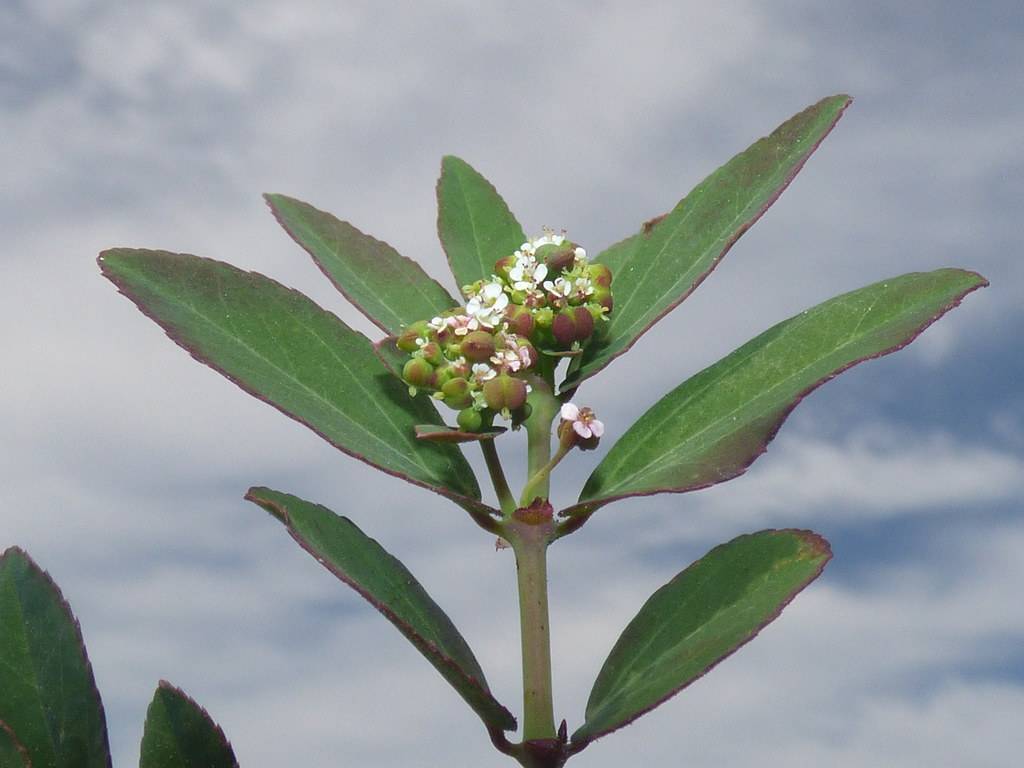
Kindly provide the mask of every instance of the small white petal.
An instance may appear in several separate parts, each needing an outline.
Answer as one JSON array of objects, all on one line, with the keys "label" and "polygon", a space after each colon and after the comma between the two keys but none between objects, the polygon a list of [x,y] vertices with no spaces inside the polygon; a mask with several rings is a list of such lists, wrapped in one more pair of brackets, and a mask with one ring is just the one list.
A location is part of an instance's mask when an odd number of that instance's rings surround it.
[{"label": "small white petal", "polygon": [[594,436],[600,438],[604,433],[604,425],[601,421],[596,419],[592,419],[589,424],[590,429]]},{"label": "small white petal", "polygon": [[574,421],[572,424],[574,431],[581,437],[587,439],[592,436],[591,430],[585,423],[578,421]]},{"label": "small white petal", "polygon": [[567,402],[561,406],[560,413],[561,418],[568,421],[575,421],[579,415],[579,410],[577,406],[571,402]]}]

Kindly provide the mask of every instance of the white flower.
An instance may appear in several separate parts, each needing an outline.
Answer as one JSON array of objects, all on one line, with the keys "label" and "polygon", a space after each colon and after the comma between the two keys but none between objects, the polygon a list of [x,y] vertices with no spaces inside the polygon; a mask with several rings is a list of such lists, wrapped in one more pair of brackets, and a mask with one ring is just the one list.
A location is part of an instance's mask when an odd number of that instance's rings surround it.
[{"label": "white flower", "polygon": [[466,306],[466,313],[476,319],[479,323],[492,328],[499,323],[509,302],[508,296],[504,292],[504,288],[500,282],[491,282],[483,285],[478,293],[470,299]]},{"label": "white flower", "polygon": [[563,277],[559,277],[552,281],[545,281],[542,286],[557,300],[564,301],[572,294],[574,289],[572,283]]},{"label": "white flower", "polygon": [[532,255],[521,255],[509,271],[509,277],[513,289],[519,291],[530,291],[535,289],[537,285],[541,283],[547,275],[548,269],[546,265],[542,263],[538,264]]},{"label": "white flower", "polygon": [[594,290],[591,279],[586,276],[575,278],[574,284],[575,290],[581,300],[593,294]]},{"label": "white flower", "polygon": [[588,407],[580,408],[568,401],[560,408],[560,415],[563,421],[571,423],[573,431],[582,438],[587,439],[592,437],[599,438],[604,434],[604,424],[596,418],[594,412]]},{"label": "white flower", "polygon": [[471,331],[476,331],[479,327],[479,322],[474,318],[467,315],[455,315],[447,319],[448,324],[457,336],[464,336]]},{"label": "white flower", "polygon": [[493,368],[485,363],[474,363],[471,370],[473,378],[478,382],[483,383],[495,377],[498,373]]},{"label": "white flower", "polygon": [[438,316],[436,316],[429,321],[430,327],[439,332],[445,329],[450,323],[451,318],[445,318]]}]

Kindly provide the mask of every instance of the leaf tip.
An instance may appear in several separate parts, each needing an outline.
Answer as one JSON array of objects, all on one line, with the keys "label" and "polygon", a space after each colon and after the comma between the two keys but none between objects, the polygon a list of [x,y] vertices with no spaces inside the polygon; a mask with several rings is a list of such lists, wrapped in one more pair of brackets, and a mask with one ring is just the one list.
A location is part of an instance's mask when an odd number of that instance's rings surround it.
[{"label": "leaf tip", "polygon": [[805,529],[789,529],[789,531],[800,538],[802,546],[805,551],[809,551],[813,556],[823,558],[823,565],[832,559],[833,553],[830,542],[821,535],[813,531]]},{"label": "leaf tip", "polygon": [[277,519],[278,521],[287,526],[290,524],[289,516],[284,506],[270,496],[275,493],[270,489],[260,486],[254,486],[249,489],[244,496],[244,500],[252,502],[263,509]]}]

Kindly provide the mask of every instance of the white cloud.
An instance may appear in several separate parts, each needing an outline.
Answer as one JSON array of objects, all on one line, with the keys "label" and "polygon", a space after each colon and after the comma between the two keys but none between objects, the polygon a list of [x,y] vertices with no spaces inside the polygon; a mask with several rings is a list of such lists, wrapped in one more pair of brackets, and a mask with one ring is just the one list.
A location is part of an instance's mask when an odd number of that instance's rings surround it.
[{"label": "white cloud", "polygon": [[[250,482],[282,487],[346,512],[408,563],[470,638],[500,699],[518,711],[518,645],[512,561],[440,498],[372,472],[186,358],[96,274],[94,254],[113,244],[146,245],[218,256],[296,285],[361,329],[368,328],[276,227],[257,197],[262,190],[289,192],[337,212],[442,274],[446,268],[434,235],[433,184],[442,152],[462,153],[496,182],[528,228],[565,225],[593,251],[671,205],[700,177],[804,104],[843,87],[862,97],[802,176],[693,297],[629,354],[634,365],[655,372],[623,394],[627,362],[618,362],[584,394],[621,429],[662,391],[778,320],[836,293],[894,273],[961,262],[989,274],[995,283],[903,353],[938,371],[983,333],[1002,333],[1012,355],[1018,340],[1003,327],[1021,303],[1021,269],[1014,251],[1016,148],[1022,118],[1016,53],[1009,51],[989,90],[987,74],[926,35],[887,49],[870,9],[826,25],[801,2],[767,14],[753,3],[520,6],[512,10],[450,2],[414,8],[365,3],[251,4],[217,9],[194,3],[43,3],[8,11],[13,44],[0,58],[17,91],[0,112],[3,166],[0,342],[3,346],[0,539],[24,544],[61,582],[81,617],[108,706],[119,763],[134,760],[146,701],[158,677],[168,677],[209,706],[236,744],[243,765],[501,765],[473,717],[405,642],[292,544],[276,522],[238,498]],[[598,663],[639,602],[670,575],[648,551],[678,550],[682,565],[720,537],[768,524],[875,527],[960,507],[979,522],[929,539],[943,553],[841,583],[826,576],[757,641],[677,700],[582,754],[574,764],[738,764],[761,762],[834,765],[1009,765],[1021,686],[960,673],[1024,633],[1012,586],[1020,582],[1021,529],[993,522],[991,510],[1021,497],[1020,455],[955,433],[956,423],[920,431],[869,425],[832,442],[791,424],[744,479],[696,495],[640,500],[602,511],[581,533],[552,551],[558,708],[578,717]],[[993,427],[1017,436],[1015,405],[994,404]],[[566,464],[579,480],[593,455]],[[878,34],[845,35],[844,24]]]}]

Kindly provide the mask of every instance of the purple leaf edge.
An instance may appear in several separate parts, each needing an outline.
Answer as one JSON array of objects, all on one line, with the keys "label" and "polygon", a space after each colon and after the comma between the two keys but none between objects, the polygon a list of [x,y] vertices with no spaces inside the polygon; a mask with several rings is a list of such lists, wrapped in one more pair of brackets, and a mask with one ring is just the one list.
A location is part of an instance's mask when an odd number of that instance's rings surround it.
[{"label": "purple leaf edge", "polygon": [[232,745],[221,727],[214,719],[205,708],[181,689],[162,678],[158,683],[154,698],[162,692],[167,693],[185,701],[186,704],[199,713],[218,738],[221,744],[231,755],[233,762],[233,768],[238,768],[239,764]]},{"label": "purple leaf edge", "polygon": [[951,310],[959,306],[965,297],[974,291],[989,286],[988,280],[978,273],[970,270],[961,271],[974,276],[980,281],[961,292],[952,300],[938,310],[936,314],[921,324],[903,341],[876,353],[852,360],[812,384],[797,394],[792,401],[780,414],[777,420],[748,460],[733,473],[710,482],[671,488],[625,493],[574,504],[560,511],[559,516],[580,523],[571,527],[574,531],[592,514],[606,505],[626,498],[648,496],[664,493],[683,493],[700,490],[734,479],[744,474],[759,457],[764,454],[793,410],[810,394],[824,384],[860,363],[879,358],[903,349],[918,338],[925,330]]},{"label": "purple leaf edge", "polygon": [[272,407],[289,418],[301,424],[343,453],[389,475],[434,492],[454,502],[465,509],[471,509],[500,518],[500,513],[482,501],[411,477],[401,472],[380,466],[358,452],[343,446],[334,441],[312,424],[289,412],[237,378],[202,356],[199,350],[188,343],[173,330],[154,316],[138,298],[109,271],[103,259],[107,253],[123,250],[143,250],[172,257],[184,256],[215,264],[227,266],[244,275],[258,277],[314,305],[321,311],[329,315],[351,333],[372,344],[363,334],[351,328],[332,312],[320,306],[306,295],[256,271],[246,271],[225,262],[192,254],[183,254],[145,249],[112,248],[102,251],[97,259],[102,274],[115,285],[119,293],[133,303],[140,312],[161,328],[169,339],[189,354],[193,359],[215,371],[250,395]]},{"label": "purple leaf edge", "polygon": [[[275,501],[260,495],[261,487],[253,487],[248,490],[243,498],[264,509],[284,524],[291,538],[305,551],[337,578],[351,588],[391,623],[423,653],[456,673],[473,688],[486,694],[494,707],[507,718],[500,727],[506,731],[514,731],[518,726],[516,719],[508,709],[495,699],[488,686],[473,676],[466,673],[456,661],[442,651],[432,642],[427,640],[349,576],[320,556],[308,542],[295,530],[287,509]],[[484,725],[490,730],[497,726],[484,720]]]},{"label": "purple leaf edge", "polygon": [[394,330],[387,327],[370,314],[335,278],[311,249],[304,244],[297,234],[286,222],[270,197],[274,196],[281,197],[293,202],[308,206],[318,213],[332,218],[351,227],[363,237],[392,251],[399,259],[412,265],[420,271],[426,280],[435,284],[452,301],[452,307],[458,306],[458,302],[438,280],[430,276],[417,261],[403,255],[387,242],[367,234],[349,222],[341,219],[327,211],[318,208],[302,200],[278,193],[264,193],[263,198],[275,219],[294,242],[307,252],[323,274],[344,297],[350,303],[372,323],[386,334],[393,334]]},{"label": "purple leaf edge", "polygon": [[[833,556],[830,543],[822,535],[807,529],[767,529],[744,535],[753,536],[771,533],[787,533],[796,535],[809,544],[823,559],[816,569],[781,602],[773,613],[755,627],[747,637],[729,651],[712,662],[699,673],[649,706],[636,712],[627,719],[615,726],[593,734],[583,741],[572,741],[570,745],[570,754],[575,754],[593,742],[628,725],[672,698],[708,673],[758,636],[763,629],[778,618],[786,607],[805,589],[819,577]],[[689,566],[684,571],[694,566],[719,547],[727,546],[731,541],[714,548]]]},{"label": "purple leaf edge", "polygon": [[[93,670],[79,622],[57,583],[47,571],[39,566],[27,552],[18,546],[10,546],[0,556],[0,565],[9,557],[23,559],[31,573],[43,583],[44,587],[51,591],[51,597],[55,598],[65,617],[71,624],[89,683],[88,688],[99,715],[99,724],[107,768],[112,768],[112,762],[106,718],[101,696],[97,687]],[[16,743],[21,743],[15,738]]]}]

